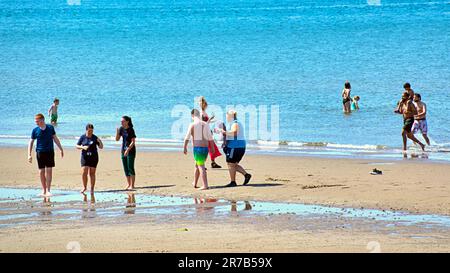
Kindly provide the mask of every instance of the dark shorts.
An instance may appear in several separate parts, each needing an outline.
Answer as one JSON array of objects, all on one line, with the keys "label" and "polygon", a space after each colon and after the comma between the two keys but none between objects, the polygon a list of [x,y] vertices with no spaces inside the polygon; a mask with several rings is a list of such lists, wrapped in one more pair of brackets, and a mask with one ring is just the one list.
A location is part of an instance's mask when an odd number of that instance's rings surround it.
[{"label": "dark shorts", "polygon": [[410,118],[408,119],[404,119],[404,123],[403,130],[408,133],[411,133],[413,124],[414,124],[414,118]]},{"label": "dark shorts", "polygon": [[39,169],[43,169],[47,167],[55,167],[54,154],[53,150],[52,152],[37,152],[36,155],[37,160]]},{"label": "dark shorts", "polygon": [[224,152],[226,156],[226,162],[229,163],[239,163],[242,159],[245,153],[246,148],[231,148],[225,147],[224,150]]},{"label": "dark shorts", "polygon": [[88,167],[97,168],[97,167],[99,160],[98,154],[84,155],[82,153],[81,160],[81,166],[84,167]]}]

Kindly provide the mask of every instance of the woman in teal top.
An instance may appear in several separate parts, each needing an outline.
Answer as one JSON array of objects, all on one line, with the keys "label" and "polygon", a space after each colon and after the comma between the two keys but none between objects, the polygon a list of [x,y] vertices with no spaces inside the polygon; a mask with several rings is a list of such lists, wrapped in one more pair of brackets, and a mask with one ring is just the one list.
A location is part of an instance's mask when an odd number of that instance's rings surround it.
[{"label": "woman in teal top", "polygon": [[236,181],[236,171],[244,175],[244,181],[243,185],[247,185],[251,178],[251,174],[247,173],[243,167],[239,163],[242,159],[245,153],[246,145],[245,137],[244,133],[244,129],[241,123],[237,119],[237,114],[234,110],[227,111],[227,120],[230,124],[228,131],[223,130],[223,134],[226,136],[225,141],[224,152],[226,156],[226,160],[229,168],[229,172],[231,180],[227,187],[233,187],[237,186]]}]

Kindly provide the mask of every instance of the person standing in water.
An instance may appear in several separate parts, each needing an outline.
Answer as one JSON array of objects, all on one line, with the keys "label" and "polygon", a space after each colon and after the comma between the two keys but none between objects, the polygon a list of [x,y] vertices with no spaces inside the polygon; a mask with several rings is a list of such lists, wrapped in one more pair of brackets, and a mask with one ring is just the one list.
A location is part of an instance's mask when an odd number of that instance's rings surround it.
[{"label": "person standing in water", "polygon": [[417,115],[414,116],[414,123],[412,127],[412,130],[413,134],[417,134],[420,129],[421,132],[423,137],[428,145],[430,145],[430,141],[428,137],[428,129],[426,117],[427,112],[427,108],[426,104],[421,101],[421,96],[419,93],[415,93],[414,98],[414,104],[417,110]]},{"label": "person standing in water", "polygon": [[[215,160],[218,157],[222,155],[219,150],[214,140],[209,148],[209,153],[211,160],[211,167],[214,168],[221,168],[221,166],[216,163]],[[201,110],[201,119],[209,125],[212,121],[213,122],[215,117],[213,115],[210,119],[206,111],[208,104],[204,97],[202,96],[199,101],[199,105]],[[211,147],[214,146],[214,149]],[[212,151],[214,150],[214,154]]]},{"label": "person standing in water", "polygon": [[222,129],[222,133],[226,136],[226,145],[224,148],[227,164],[229,169],[229,173],[231,181],[226,187],[233,187],[237,186],[236,181],[236,171],[244,175],[244,181],[243,185],[247,185],[250,181],[251,177],[251,174],[247,173],[243,167],[239,164],[243,157],[245,153],[246,147],[246,142],[244,134],[244,129],[241,123],[237,119],[237,113],[233,110],[229,110],[226,115],[227,121],[230,125],[226,127],[231,128],[227,131]]},{"label": "person standing in water", "polygon": [[132,121],[132,119],[128,116],[123,116],[121,120],[121,127],[117,128],[116,133],[116,141],[119,141],[122,136],[121,157],[125,175],[127,179],[128,186],[127,186],[126,190],[134,190],[135,186],[135,167],[136,148],[135,146],[136,136]]},{"label": "person standing in water", "polygon": [[86,132],[79,139],[76,146],[77,149],[81,150],[81,167],[83,187],[81,193],[85,193],[87,189],[88,179],[89,174],[91,185],[91,194],[93,194],[95,186],[96,178],[96,170],[99,160],[98,152],[97,147],[103,150],[103,144],[101,140],[97,136],[93,134],[94,128],[93,124],[86,124]]},{"label": "person standing in water", "polygon": [[411,139],[414,142],[420,145],[423,151],[425,151],[425,145],[418,140],[413,134],[411,130],[414,122],[414,118],[417,114],[416,108],[412,102],[409,97],[409,93],[405,91],[403,94],[402,99],[398,108],[398,113],[402,114],[404,119],[404,125],[402,129],[403,147],[403,151],[406,152],[407,148],[407,138]]},{"label": "person standing in water", "polygon": [[48,111],[48,115],[49,115],[51,120],[51,124],[55,125],[57,122],[58,117],[58,113],[59,99],[57,98],[55,98],[52,105],[50,107]]},{"label": "person standing in water", "polygon": [[343,105],[343,109],[344,113],[351,113],[351,86],[350,82],[346,81],[344,85],[344,88],[342,92]]},{"label": "person standing in water", "polygon": [[55,167],[54,152],[54,142],[60,150],[62,159],[64,156],[64,152],[62,146],[53,126],[45,123],[45,118],[43,114],[39,113],[40,114],[35,115],[35,122],[37,127],[33,129],[29,143],[28,148],[28,161],[32,164],[32,152],[35,140],[37,140],[36,147],[36,155],[39,171],[40,179],[43,191],[42,195],[46,197],[51,196],[50,189],[51,191],[52,175],[52,168]]},{"label": "person standing in water", "polygon": [[[194,158],[196,163],[195,167],[194,180],[193,184],[194,188],[198,188],[197,186],[200,176],[202,177],[203,185],[199,190],[205,190],[209,189],[207,175],[205,166],[205,162],[209,152],[215,153],[215,146],[211,144],[213,144],[213,139],[211,131],[207,123],[201,120],[200,111],[194,108],[191,112],[191,116],[193,121],[189,126],[184,141],[183,153],[186,155],[187,153],[187,147],[189,143],[190,139],[192,139],[193,146],[193,150]],[[207,148],[211,146],[211,150]]]}]

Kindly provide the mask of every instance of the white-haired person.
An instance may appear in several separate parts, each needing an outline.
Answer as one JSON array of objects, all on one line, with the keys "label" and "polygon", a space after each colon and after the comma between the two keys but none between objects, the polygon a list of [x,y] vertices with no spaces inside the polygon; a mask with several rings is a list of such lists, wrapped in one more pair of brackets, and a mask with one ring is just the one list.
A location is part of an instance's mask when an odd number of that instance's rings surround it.
[{"label": "white-haired person", "polygon": [[222,132],[225,136],[226,146],[225,144],[224,151],[226,155],[226,160],[229,170],[230,177],[231,181],[226,187],[233,187],[237,186],[236,181],[236,174],[237,172],[241,173],[244,177],[244,181],[243,185],[247,185],[250,181],[251,177],[251,174],[247,173],[243,167],[239,164],[245,154],[246,148],[246,142],[244,132],[244,128],[237,118],[237,113],[233,110],[229,110],[226,115],[229,125],[226,127],[230,130],[222,130]]}]

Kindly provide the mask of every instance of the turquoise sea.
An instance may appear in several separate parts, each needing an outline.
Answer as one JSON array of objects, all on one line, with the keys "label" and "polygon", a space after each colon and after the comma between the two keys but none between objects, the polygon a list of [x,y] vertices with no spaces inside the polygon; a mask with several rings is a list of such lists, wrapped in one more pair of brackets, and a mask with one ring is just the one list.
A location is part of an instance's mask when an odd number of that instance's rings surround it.
[{"label": "turquoise sea", "polygon": [[[409,81],[428,106],[428,122],[432,146],[428,148],[430,158],[450,160],[450,2],[421,0],[317,0],[313,1],[253,0],[202,1],[198,0],[167,1],[159,0],[0,0],[0,97],[3,121],[0,125],[0,145],[25,145],[34,125],[34,114],[47,111],[54,97],[61,99],[57,131],[67,145],[73,145],[73,139],[84,132],[84,125],[89,121],[96,126],[96,134],[107,139],[113,135],[122,115],[131,115],[142,146],[178,149],[180,141],[170,131],[179,118],[171,113],[176,105],[194,106],[195,97],[204,95],[210,104],[224,109],[228,105],[279,106],[279,138],[274,140],[254,139],[251,143],[255,149],[264,152],[282,151],[289,154],[322,153],[326,154],[400,157],[402,118],[392,112],[402,92],[403,83]],[[346,79],[352,83],[352,94],[361,96],[360,111],[343,115],[340,93]]]}]

